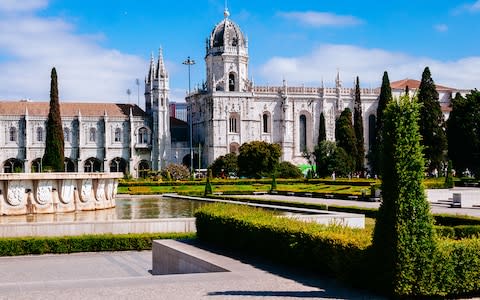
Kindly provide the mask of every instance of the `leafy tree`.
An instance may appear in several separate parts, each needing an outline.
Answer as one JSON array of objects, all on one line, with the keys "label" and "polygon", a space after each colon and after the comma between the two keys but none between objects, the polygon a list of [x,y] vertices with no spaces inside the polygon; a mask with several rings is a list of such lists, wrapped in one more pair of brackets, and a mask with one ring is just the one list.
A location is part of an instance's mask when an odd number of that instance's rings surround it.
[{"label": "leafy tree", "polygon": [[287,161],[283,161],[278,165],[276,175],[277,173],[278,178],[299,178],[303,177],[303,174],[299,168],[293,164]]},{"label": "leafy tree", "polygon": [[323,112],[320,114],[319,123],[319,131],[318,140],[317,144],[319,145],[321,142],[326,140],[326,131],[325,118]]},{"label": "leafy tree", "polygon": [[281,147],[277,144],[272,144],[261,141],[255,141],[242,144],[239,150],[240,152],[238,159],[239,174],[242,176],[260,178],[264,176],[268,176],[274,172],[279,162],[279,159],[281,155]]},{"label": "leafy tree", "polygon": [[375,134],[375,143],[372,145],[370,145],[369,162],[371,169],[374,174],[378,174],[380,169],[380,147],[382,143],[383,119],[383,113],[387,105],[392,99],[392,95],[390,83],[387,71],[385,71],[383,75],[381,88],[378,103],[376,115]]},{"label": "leafy tree", "polygon": [[458,93],[452,101],[452,111],[447,122],[448,154],[456,170],[460,173],[467,169],[472,170],[477,177],[480,175],[480,91],[474,90],[464,98]]},{"label": "leafy tree", "polygon": [[43,158],[43,165],[45,169],[49,169],[56,172],[64,172],[64,141],[62,123],[60,111],[57,77],[56,69],[52,67],[51,76],[50,103],[46,132],[46,137],[45,152]]},{"label": "leafy tree", "polygon": [[331,141],[324,141],[317,145],[314,152],[316,159],[316,168],[318,177],[325,177],[329,176],[334,172],[339,176],[345,176],[349,174],[353,171],[354,167],[353,161],[352,161],[350,156],[346,153],[344,149],[340,147],[337,147],[336,143]]},{"label": "leafy tree", "polygon": [[223,175],[227,175],[231,173],[238,174],[238,159],[236,154],[234,153],[230,153],[223,156],[219,156],[209,167],[212,171],[213,176],[218,177]]},{"label": "leafy tree", "polygon": [[393,101],[389,103],[385,111],[383,134],[381,174],[382,178],[382,202],[378,212],[373,236],[372,257],[375,261],[374,278],[379,287],[384,287],[386,291],[396,296],[417,295],[427,292],[421,288],[430,286],[432,271],[435,247],[435,237],[433,225],[433,220],[423,187],[424,169],[425,163],[423,157],[418,124],[419,112],[419,105],[415,100],[411,101],[408,96],[402,96],[399,101]]},{"label": "leafy tree", "polygon": [[336,122],[335,135],[337,146],[343,148],[352,162],[355,169],[356,161],[358,155],[357,146],[357,142],[354,129],[352,123],[352,114],[350,109],[346,108],[341,114]]},{"label": "leafy tree", "polygon": [[431,76],[430,70],[427,66],[423,72],[418,94],[418,100],[422,105],[420,109],[420,118],[419,123],[420,129],[420,133],[422,137],[422,144],[424,147],[424,155],[427,162],[427,166],[429,170],[437,169],[441,169],[441,165],[444,159],[444,153],[447,149],[447,142],[445,132],[445,127],[443,115],[438,101],[439,97],[435,84]]},{"label": "leafy tree", "polygon": [[357,172],[361,172],[365,169],[364,162],[365,156],[364,133],[363,125],[362,108],[360,86],[359,82],[359,78],[357,75],[356,82],[355,90],[354,111],[354,130],[356,139],[356,143],[357,153],[355,159],[355,169]]},{"label": "leafy tree", "polygon": [[185,165],[172,163],[168,165],[162,170],[162,177],[172,180],[186,180],[190,178],[190,171]]}]

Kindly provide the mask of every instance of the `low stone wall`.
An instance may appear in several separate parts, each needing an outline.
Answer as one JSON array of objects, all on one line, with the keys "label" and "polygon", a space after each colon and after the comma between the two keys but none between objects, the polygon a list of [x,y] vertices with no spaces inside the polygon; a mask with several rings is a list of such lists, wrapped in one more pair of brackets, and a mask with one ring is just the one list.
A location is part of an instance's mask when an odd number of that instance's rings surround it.
[{"label": "low stone wall", "polygon": [[0,237],[17,237],[40,236],[69,236],[89,234],[118,234],[141,233],[171,233],[176,232],[181,233],[196,232],[195,222],[195,218],[176,218],[172,219],[155,219],[133,220],[114,220],[104,221],[82,222],[62,222],[28,223],[0,224]]},{"label": "low stone wall", "polygon": [[9,173],[7,174],[0,174],[0,215],[15,215],[68,212],[88,210],[94,210],[115,207],[115,199],[118,183],[118,179],[123,177],[123,173]]}]

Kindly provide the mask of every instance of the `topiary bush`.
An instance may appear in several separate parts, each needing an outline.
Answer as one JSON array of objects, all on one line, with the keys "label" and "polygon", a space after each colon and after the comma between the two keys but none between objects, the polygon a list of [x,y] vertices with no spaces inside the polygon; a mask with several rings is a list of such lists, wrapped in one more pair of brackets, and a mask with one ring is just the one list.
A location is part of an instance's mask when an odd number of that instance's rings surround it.
[{"label": "topiary bush", "polygon": [[433,218],[425,194],[423,183],[425,162],[423,158],[418,125],[419,111],[419,106],[415,99],[410,99],[406,95],[396,101],[392,101],[387,107],[384,113],[383,143],[381,149],[382,201],[378,213],[373,238],[372,254],[374,258],[374,276],[378,286],[384,288],[384,292],[397,296],[435,295],[435,291],[429,290],[429,285],[433,278],[433,259],[435,252],[435,235],[433,225]]},{"label": "topiary bush", "polygon": [[302,178],[303,174],[299,168],[290,162],[285,161],[280,163],[277,167],[276,173],[278,178]]}]

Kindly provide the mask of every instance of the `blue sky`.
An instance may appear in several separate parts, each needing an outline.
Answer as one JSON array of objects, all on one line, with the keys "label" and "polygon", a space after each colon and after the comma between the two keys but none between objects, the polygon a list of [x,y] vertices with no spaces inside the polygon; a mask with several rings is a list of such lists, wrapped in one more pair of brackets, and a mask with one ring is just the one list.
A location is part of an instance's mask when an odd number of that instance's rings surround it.
[{"label": "blue sky", "polygon": [[[362,87],[376,87],[380,85],[382,72],[388,70],[391,81],[407,78],[419,79],[424,66],[429,66],[435,83],[460,88],[480,88],[480,24],[480,0],[462,1],[431,0],[413,1],[272,1],[251,1],[229,0],[230,19],[239,24],[249,41],[250,75],[257,85],[280,85],[283,78],[291,85],[319,86],[323,78],[326,86],[332,86],[338,69],[345,86],[352,86],[354,77],[359,75]],[[175,1],[143,0],[82,0],[0,0],[0,99],[15,100],[21,99],[48,100],[50,68],[55,66],[59,75],[61,101],[104,102],[128,102],[127,89],[133,90],[129,100],[136,104],[137,96],[136,78],[141,79],[140,94],[143,95],[143,83],[151,53],[158,57],[158,48],[162,45],[171,83],[171,101],[181,101],[188,87],[187,70],[181,63],[189,55],[198,63],[192,67],[192,87],[205,78],[205,41],[216,23],[223,19],[225,0],[179,0]]]}]

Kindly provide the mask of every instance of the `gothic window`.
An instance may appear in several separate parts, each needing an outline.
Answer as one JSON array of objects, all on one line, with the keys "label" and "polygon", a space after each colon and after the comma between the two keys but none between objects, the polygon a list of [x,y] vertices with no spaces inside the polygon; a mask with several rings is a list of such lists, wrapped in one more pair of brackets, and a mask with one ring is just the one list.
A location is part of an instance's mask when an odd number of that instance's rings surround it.
[{"label": "gothic window", "polygon": [[262,119],[262,132],[265,133],[269,133],[270,131],[270,119],[268,114],[266,113],[264,113]]},{"label": "gothic window", "polygon": [[91,126],[89,133],[89,141],[91,142],[95,142],[96,140],[96,128],[92,127]]},{"label": "gothic window", "polygon": [[372,113],[369,117],[369,147],[371,148],[374,143],[375,143],[376,137],[376,116],[373,114]]},{"label": "gothic window", "polygon": [[121,130],[120,128],[116,128],[114,134],[114,142],[121,142]]},{"label": "gothic window", "polygon": [[230,73],[229,76],[228,85],[229,83],[229,91],[235,91],[235,75],[234,73]]},{"label": "gothic window", "polygon": [[229,120],[229,132],[232,133],[238,133],[239,131],[239,115],[236,113],[234,113],[230,115]]},{"label": "gothic window", "polygon": [[302,114],[300,117],[300,127],[299,125],[300,133],[300,151],[306,151],[307,147],[307,127],[306,116]]},{"label": "gothic window", "polygon": [[148,136],[148,132],[147,128],[143,127],[139,129],[138,134],[138,143],[141,144],[148,144],[149,141]]},{"label": "gothic window", "polygon": [[70,129],[66,127],[65,127],[63,131],[64,135],[64,141],[66,142],[70,142]]},{"label": "gothic window", "polygon": [[12,142],[16,142],[17,140],[17,131],[16,127],[12,127],[14,126],[10,127],[9,132],[9,141]]},{"label": "gothic window", "polygon": [[43,128],[41,127],[37,127],[36,132],[36,141],[39,142],[43,142]]}]

